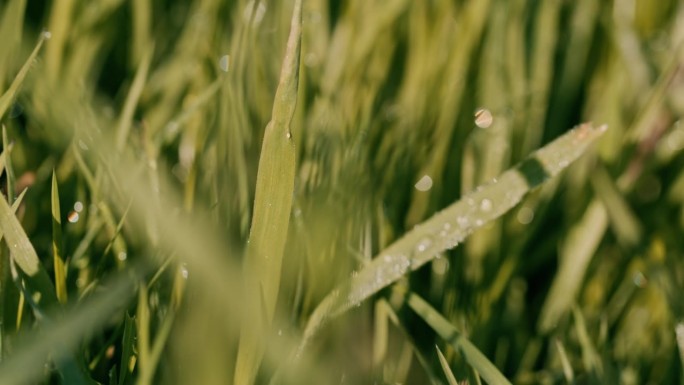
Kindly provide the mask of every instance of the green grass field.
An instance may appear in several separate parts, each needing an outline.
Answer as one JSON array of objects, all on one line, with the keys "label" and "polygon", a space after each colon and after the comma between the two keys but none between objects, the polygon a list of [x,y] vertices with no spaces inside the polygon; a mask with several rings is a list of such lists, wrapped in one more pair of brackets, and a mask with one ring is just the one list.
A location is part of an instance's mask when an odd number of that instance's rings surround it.
[{"label": "green grass field", "polygon": [[0,0],[0,122],[2,126],[0,238],[0,384],[378,384],[626,384],[684,384],[684,127],[679,120],[684,112],[684,2],[675,0],[287,0],[129,0]]}]

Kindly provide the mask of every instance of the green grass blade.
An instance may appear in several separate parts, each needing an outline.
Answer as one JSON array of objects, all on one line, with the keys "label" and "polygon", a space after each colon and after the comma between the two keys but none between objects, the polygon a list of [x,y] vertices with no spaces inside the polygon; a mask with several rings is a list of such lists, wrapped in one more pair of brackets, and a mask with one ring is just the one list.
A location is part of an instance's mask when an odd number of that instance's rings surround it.
[{"label": "green grass blade", "polygon": [[[261,325],[261,320],[270,323],[273,319],[280,281],[282,261],[288,230],[294,185],[295,169],[295,150],[290,127],[296,106],[299,76],[299,61],[301,46],[301,23],[302,1],[295,2],[286,54],[281,71],[280,81],[276,92],[271,119],[265,131],[257,177],[253,220],[245,257],[245,272],[247,283],[247,314],[246,321],[242,327],[234,380],[236,385],[244,385],[253,383],[261,358],[263,331],[269,325]],[[262,301],[265,313],[260,315]]]},{"label": "green grass blade", "polygon": [[52,305],[57,303],[57,297],[47,272],[41,264],[36,252],[28,238],[25,232],[9,205],[4,199],[0,199],[0,229],[3,233],[10,250],[10,254],[12,259],[22,271],[25,275],[26,290],[34,300],[38,299],[43,310]]},{"label": "green grass blade", "polygon": [[380,253],[377,257],[349,281],[325,298],[312,315],[306,329],[302,347],[306,344],[327,317],[339,315],[396,281],[410,271],[414,271],[433,259],[443,251],[454,248],[472,232],[504,214],[518,203],[528,191],[559,173],[586,151],[589,146],[606,130],[605,126],[595,128],[588,124],[584,124],[570,131],[537,151],[515,167],[505,172],[488,184],[480,187],[419,225]]},{"label": "green grass blade", "polygon": [[441,351],[438,346],[435,346],[438,356],[440,364],[442,368],[447,379],[448,384],[451,385],[459,385],[459,384],[454,375],[450,367],[448,362]]},{"label": "green grass blade", "polygon": [[413,293],[408,295],[407,302],[408,306],[418,314],[436,333],[456,350],[461,352],[468,364],[478,371],[479,375],[490,385],[509,385],[511,384],[488,358],[467,339],[450,323],[424,300]]},{"label": "green grass blade", "polygon": [[0,98],[0,120],[10,106],[26,76],[30,68],[37,56],[45,40],[49,37],[49,33],[42,33],[33,51],[14,79],[9,88],[4,92]]},{"label": "green grass blade", "polygon": [[153,55],[154,49],[150,47],[145,53],[139,66],[123,107],[123,108],[117,128],[116,147],[118,151],[122,150],[126,142],[131,127],[133,115],[141,95],[147,79],[149,70]]},{"label": "green grass blade", "polygon": [[133,355],[133,349],[135,337],[135,321],[129,314],[125,314],[124,329],[122,340],[122,349],[121,362],[119,372],[118,385],[124,385],[127,377],[130,373],[129,364],[130,360]]},{"label": "green grass blade", "polygon": [[133,292],[133,283],[129,273],[121,275],[112,280],[110,285],[106,285],[106,290],[99,290],[97,294],[80,304],[56,322],[45,322],[39,332],[27,335],[11,357],[9,357],[0,364],[0,384],[26,384],[37,383],[44,375],[44,370],[28,370],[28,368],[42,368],[49,357],[57,362],[68,359],[81,340],[110,321],[112,316],[121,310],[124,305],[130,300]]},{"label": "green grass blade", "polygon": [[601,202],[595,199],[590,204],[581,220],[570,230],[561,247],[560,254],[560,266],[541,311],[538,327],[541,332],[545,333],[553,329],[561,318],[571,307],[584,279],[588,265],[596,251],[607,227],[608,221],[608,216],[605,208]]},{"label": "green grass blade", "polygon": [[[5,154],[4,164],[6,172],[7,182],[7,200],[10,205],[14,203],[15,197],[15,178],[13,169],[11,156],[12,152],[12,145],[9,140],[7,131],[5,125],[2,125],[2,138],[3,148],[7,150],[2,152]],[[0,113],[0,117],[2,116]]]},{"label": "green grass blade", "polygon": [[66,273],[66,266],[62,256],[63,251],[62,236],[62,229],[59,194],[56,176],[53,169],[52,182],[51,202],[52,208],[52,225],[53,239],[52,244],[56,294],[59,302],[63,304],[67,302]]}]

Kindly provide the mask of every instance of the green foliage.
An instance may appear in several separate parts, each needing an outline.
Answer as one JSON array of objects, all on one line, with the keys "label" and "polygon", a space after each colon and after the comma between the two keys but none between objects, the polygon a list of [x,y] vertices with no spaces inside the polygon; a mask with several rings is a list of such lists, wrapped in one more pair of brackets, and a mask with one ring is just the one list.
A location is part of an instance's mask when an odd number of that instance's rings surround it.
[{"label": "green foliage", "polygon": [[684,284],[684,172],[683,81],[684,6],[680,1],[356,0],[53,1],[43,4],[11,0],[0,2],[0,121],[2,128],[0,227],[0,383],[217,384],[354,384],[358,383],[503,384],[604,384],[681,383],[684,379],[684,308],[680,297]]}]

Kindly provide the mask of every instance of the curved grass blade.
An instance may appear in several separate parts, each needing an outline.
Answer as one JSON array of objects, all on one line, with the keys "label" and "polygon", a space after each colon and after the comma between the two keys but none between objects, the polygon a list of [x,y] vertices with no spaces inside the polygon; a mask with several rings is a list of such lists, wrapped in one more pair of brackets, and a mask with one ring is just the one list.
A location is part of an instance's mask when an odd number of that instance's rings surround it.
[{"label": "curved grass blade", "polygon": [[66,266],[64,261],[62,258],[62,252],[63,248],[62,243],[62,231],[59,194],[56,176],[53,169],[51,199],[52,211],[52,224],[53,240],[52,244],[53,248],[53,258],[55,281],[55,288],[58,301],[63,304],[67,302],[66,275]]},{"label": "curved grass blade", "polygon": [[0,120],[4,114],[10,106],[16,95],[31,66],[38,54],[44,42],[50,35],[46,32],[41,34],[37,44],[27,60],[18,73],[8,89],[3,94],[0,98]]},{"label": "curved grass blade", "polygon": [[443,251],[454,248],[472,232],[504,214],[522,200],[528,191],[558,174],[587,150],[590,145],[606,130],[606,125],[596,128],[587,122],[568,132],[532,154],[521,163],[505,172],[489,183],[479,187],[474,191],[417,226],[383,251],[370,263],[341,287],[335,290],[324,299],[313,313],[306,328],[300,350],[305,346],[328,317],[335,317],[365,300],[382,289],[395,282],[410,271],[414,271],[433,259]]},{"label": "curved grass blade", "polygon": [[451,345],[455,349],[461,353],[465,359],[479,374],[489,385],[509,385],[511,384],[488,358],[482,353],[451,324],[438,312],[433,308],[424,300],[415,294],[412,293],[408,295],[407,302],[408,306],[412,309],[443,339]]},{"label": "curved grass blade", "polygon": [[254,214],[247,247],[244,265],[246,283],[247,307],[245,322],[242,327],[234,380],[236,385],[244,385],[253,383],[263,352],[263,340],[264,332],[273,318],[279,289],[282,261],[288,230],[295,176],[295,150],[290,127],[297,101],[301,44],[301,24],[302,0],[296,0],[294,7],[289,38],[273,107],[271,120],[266,127],[258,170],[255,195]]}]

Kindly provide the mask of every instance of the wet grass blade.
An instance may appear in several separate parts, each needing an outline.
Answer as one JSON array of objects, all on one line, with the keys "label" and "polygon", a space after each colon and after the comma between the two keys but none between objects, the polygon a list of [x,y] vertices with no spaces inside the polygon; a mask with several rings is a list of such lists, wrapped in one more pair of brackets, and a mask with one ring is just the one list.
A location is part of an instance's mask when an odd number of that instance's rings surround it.
[{"label": "wet grass blade", "polygon": [[[247,316],[242,327],[235,374],[235,384],[240,385],[251,384],[254,380],[263,350],[262,344],[263,332],[269,325],[261,325],[262,318],[267,324],[272,321],[279,289],[282,261],[288,230],[294,185],[295,171],[295,150],[290,127],[296,106],[299,76],[299,61],[301,46],[301,19],[302,1],[295,2],[287,48],[273,107],[272,117],[265,130],[258,170],[255,195],[254,214],[245,257],[245,278],[247,282]],[[262,303],[266,314],[260,314]]]},{"label": "wet grass blade", "polygon": [[0,98],[0,120],[10,106],[26,76],[30,68],[37,56],[44,42],[50,35],[46,33],[42,33],[33,51],[14,79],[9,88],[4,92]]},{"label": "wet grass blade", "polygon": [[53,239],[52,243],[55,284],[56,293],[58,301],[63,304],[67,302],[66,273],[66,266],[62,256],[63,247],[62,240],[62,229],[59,194],[56,176],[53,169],[51,199],[52,211],[52,225]]},{"label": "wet grass blade", "polygon": [[509,385],[511,384],[488,358],[467,339],[450,323],[424,300],[413,293],[408,295],[407,302],[408,306],[420,316],[437,334],[454,348],[462,354],[464,358],[479,374],[489,385]]},{"label": "wet grass blade", "polygon": [[443,251],[454,248],[472,232],[504,214],[521,201],[528,191],[559,173],[586,151],[590,145],[606,130],[605,126],[595,128],[588,124],[583,124],[560,137],[534,153],[515,167],[505,172],[491,182],[480,187],[419,225],[384,250],[370,263],[341,287],[333,292],[324,299],[312,315],[305,331],[301,349],[314,334],[327,317],[338,315],[365,300],[411,271],[415,271]]}]

